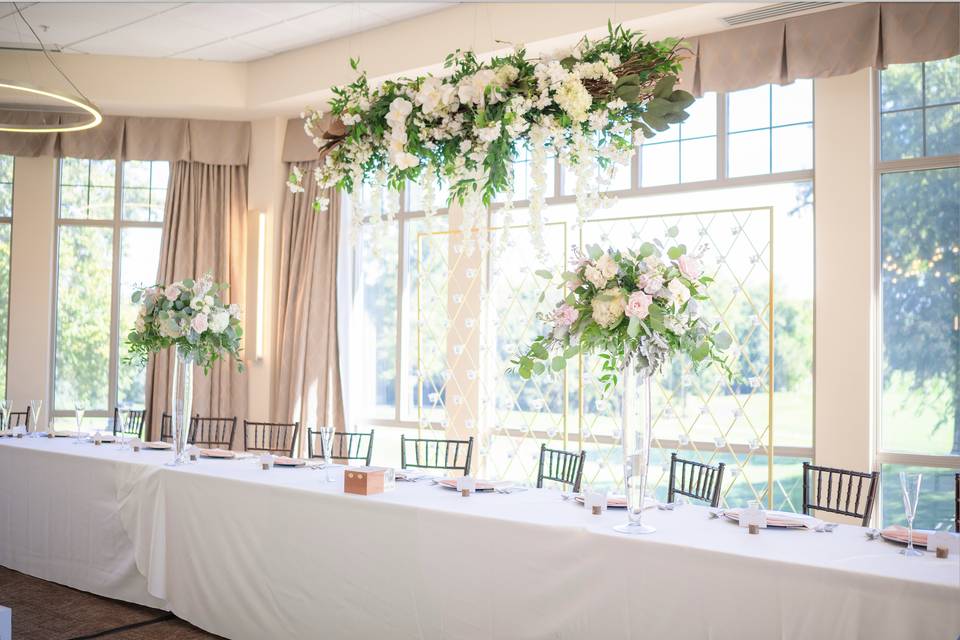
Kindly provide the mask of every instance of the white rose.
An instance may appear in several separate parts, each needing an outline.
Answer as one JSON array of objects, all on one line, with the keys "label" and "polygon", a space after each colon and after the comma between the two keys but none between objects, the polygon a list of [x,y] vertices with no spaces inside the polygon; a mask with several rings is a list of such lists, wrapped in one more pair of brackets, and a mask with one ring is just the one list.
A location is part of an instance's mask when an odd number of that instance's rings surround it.
[{"label": "white rose", "polygon": [[605,278],[608,280],[617,275],[619,268],[613,258],[606,253],[597,260],[596,265]]},{"label": "white rose", "polygon": [[215,333],[221,333],[228,327],[230,318],[229,313],[225,310],[219,310],[211,314],[209,319],[208,328]]},{"label": "white rose", "polygon": [[678,279],[674,279],[669,283],[668,288],[675,302],[680,305],[689,300],[690,296],[689,288]]},{"label": "white rose", "polygon": [[661,275],[651,275],[646,278],[646,283],[643,288],[644,292],[650,295],[656,295],[663,287],[664,281]]},{"label": "white rose", "polygon": [[584,277],[595,287],[599,289],[605,286],[608,279],[603,274],[601,270],[592,265],[586,265],[584,272]]}]

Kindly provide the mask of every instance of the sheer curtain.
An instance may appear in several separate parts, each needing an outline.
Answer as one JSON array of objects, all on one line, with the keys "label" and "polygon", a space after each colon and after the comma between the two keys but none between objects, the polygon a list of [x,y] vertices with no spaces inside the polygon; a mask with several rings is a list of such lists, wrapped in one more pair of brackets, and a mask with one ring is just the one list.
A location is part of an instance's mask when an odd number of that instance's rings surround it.
[{"label": "sheer curtain", "polygon": [[[345,421],[339,357],[337,317],[337,276],[339,237],[341,232],[340,201],[336,194],[331,194],[330,210],[319,213],[312,208],[318,186],[311,180],[305,180],[303,193],[286,193],[280,216],[280,233],[276,359],[277,365],[273,394],[275,411],[279,420],[301,422],[301,447],[306,441],[306,430],[328,425],[343,431]],[[317,165],[316,161],[292,163],[310,177]]]},{"label": "sheer curtain", "polygon": [[[240,304],[245,313],[246,259],[247,166],[211,164],[189,161],[180,161],[173,164],[165,213],[160,262],[157,281],[163,283],[200,276],[210,271],[216,281],[229,283],[227,302]],[[214,365],[209,375],[195,375],[193,413],[207,416],[238,417],[241,421],[246,415],[247,382],[243,374],[237,373],[235,361],[225,360]],[[170,412],[169,401],[173,352],[169,351],[151,356],[147,369],[147,404],[151,437],[159,440],[161,413]],[[237,437],[236,444],[242,444],[242,439]]]}]

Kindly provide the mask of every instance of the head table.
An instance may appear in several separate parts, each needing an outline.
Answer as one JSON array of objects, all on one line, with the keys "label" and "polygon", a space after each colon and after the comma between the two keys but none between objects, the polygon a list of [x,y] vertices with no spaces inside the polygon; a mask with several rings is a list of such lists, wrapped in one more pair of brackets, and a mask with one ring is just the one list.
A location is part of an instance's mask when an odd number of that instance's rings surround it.
[{"label": "head table", "polygon": [[367,497],[342,494],[342,467],[329,483],[325,472],[302,467],[262,470],[257,460],[203,460],[177,468],[164,466],[174,455],[168,451],[122,451],[115,445],[73,444],[70,439],[0,439],[0,565],[98,594],[170,610],[199,627],[230,638],[346,638],[447,639],[592,638],[791,639],[908,638],[955,639],[960,632],[960,565],[957,558],[903,558],[892,543],[868,540],[859,526],[840,526],[834,533],[768,529],[755,536],[695,505],[645,512],[658,531],[650,536],[628,537],[611,531],[626,515],[613,509],[597,517],[551,489],[462,496],[427,482],[399,483],[393,492]]}]

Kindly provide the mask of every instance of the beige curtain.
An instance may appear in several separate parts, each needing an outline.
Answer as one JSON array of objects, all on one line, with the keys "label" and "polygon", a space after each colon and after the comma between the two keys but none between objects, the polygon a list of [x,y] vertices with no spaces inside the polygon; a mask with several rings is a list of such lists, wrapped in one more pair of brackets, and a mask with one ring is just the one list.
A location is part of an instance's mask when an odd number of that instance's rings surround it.
[{"label": "beige curtain", "polygon": [[[336,287],[338,239],[340,230],[339,198],[332,196],[329,211],[319,214],[312,207],[318,189],[314,181],[306,180],[304,193],[286,193],[280,216],[280,238],[276,359],[278,364],[273,393],[275,413],[280,421],[299,421],[303,430],[300,444],[305,448],[307,428],[315,429],[319,426],[333,426],[340,430],[344,429],[344,419],[338,348]],[[311,175],[317,162],[297,163],[306,175]]]},{"label": "beige curtain", "polygon": [[[212,165],[196,162],[180,161],[172,169],[165,214],[158,279],[162,283],[200,276],[210,271],[216,281],[229,283],[227,302],[240,304],[246,314],[250,312],[243,303],[246,289],[245,222],[247,207],[247,167],[243,165]],[[228,360],[216,364],[208,376],[199,371],[195,374],[193,412],[207,416],[238,417],[238,422],[246,418],[246,378],[236,371],[236,362]],[[167,352],[151,357],[147,370],[147,400],[151,438],[159,439],[161,413],[170,412],[169,401],[173,353]],[[235,445],[243,445],[239,429]]]}]

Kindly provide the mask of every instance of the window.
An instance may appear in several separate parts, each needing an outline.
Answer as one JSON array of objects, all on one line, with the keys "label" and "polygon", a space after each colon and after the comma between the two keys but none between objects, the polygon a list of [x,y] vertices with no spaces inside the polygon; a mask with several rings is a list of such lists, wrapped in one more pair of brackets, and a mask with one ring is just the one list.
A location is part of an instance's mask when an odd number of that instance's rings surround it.
[{"label": "window", "polygon": [[10,261],[13,191],[14,157],[0,154],[0,397],[6,397],[6,381],[9,308]]},{"label": "window", "polygon": [[960,153],[960,56],[932,62],[898,65],[892,65],[880,74],[880,134],[881,161],[888,161],[955,154]]},{"label": "window", "polygon": [[769,85],[732,93],[727,96],[728,177],[736,177],[807,170],[813,167],[813,84],[811,80],[798,80],[789,85]]},{"label": "window", "polygon": [[[731,178],[723,171],[727,150],[727,96],[709,95],[694,103],[690,118],[676,129],[644,143],[632,168],[616,177],[617,201],[577,229],[573,177],[554,160],[549,166],[550,177],[559,174],[559,193],[549,180],[544,230],[549,266],[555,271],[566,262],[570,245],[594,242],[610,245],[663,235],[670,219],[683,228],[687,244],[707,242],[717,247],[719,309],[740,344],[736,356],[750,373],[745,381],[703,394],[681,367],[665,376],[660,398],[665,405],[655,432],[666,462],[672,449],[714,463],[729,464],[724,498],[731,505],[759,497],[779,508],[798,509],[802,462],[813,457],[813,273],[812,90],[809,82],[804,91],[764,88],[766,118],[750,126],[738,115],[745,132],[764,130],[761,142],[744,140],[741,153],[766,159],[761,176]],[[539,268],[525,223],[529,180],[527,155],[521,154],[515,167],[517,189],[512,219],[520,227],[508,228],[498,202],[490,211],[487,253],[458,251],[459,223],[450,221],[441,196],[436,217],[424,218],[419,186],[409,186],[396,224],[379,222],[363,228],[355,256],[350,385],[362,398],[359,422],[392,429],[377,462],[396,465],[399,432],[440,438],[452,424],[476,437],[477,472],[527,482],[534,480],[540,443],[587,450],[586,483],[614,488],[619,481],[618,398],[600,398],[590,362],[570,367],[565,380],[524,380],[506,371],[517,347],[542,327],[536,312],[546,310],[557,292],[534,273]],[[770,162],[772,145],[786,149],[779,129],[801,128],[810,139],[801,163]],[[655,460],[651,480],[663,491],[665,475]],[[772,459],[769,451],[771,424],[775,424]],[[774,283],[771,315],[770,278]]]},{"label": "window", "polygon": [[881,286],[881,365],[878,457],[881,467],[883,523],[905,522],[897,473],[904,470],[925,473],[916,526],[930,529],[953,520],[953,475],[960,467],[960,204],[960,161],[932,157],[960,151],[956,138],[960,122],[960,57],[930,63],[893,65],[880,73],[879,125],[880,129],[879,275]]},{"label": "window", "polygon": [[168,177],[168,163],[129,161],[119,165],[114,161],[65,158],[60,161],[60,193],[57,224],[56,321],[54,345],[53,417],[61,419],[72,415],[75,403],[82,403],[92,420],[86,422],[88,427],[103,426],[116,405],[144,406],[144,370],[122,362],[126,353],[123,345],[135,319],[137,308],[129,301],[133,288],[154,283],[158,267],[164,204]]}]

